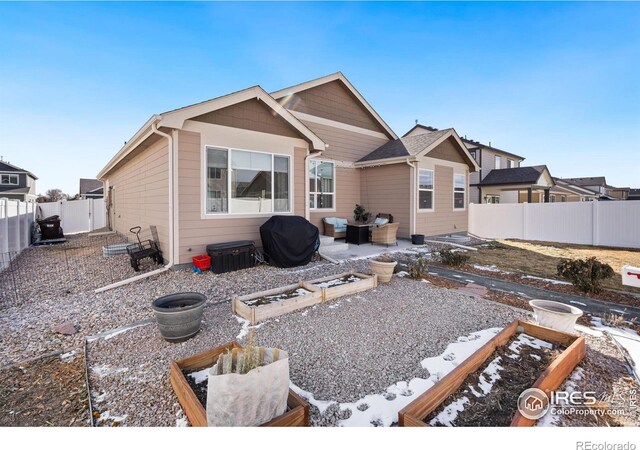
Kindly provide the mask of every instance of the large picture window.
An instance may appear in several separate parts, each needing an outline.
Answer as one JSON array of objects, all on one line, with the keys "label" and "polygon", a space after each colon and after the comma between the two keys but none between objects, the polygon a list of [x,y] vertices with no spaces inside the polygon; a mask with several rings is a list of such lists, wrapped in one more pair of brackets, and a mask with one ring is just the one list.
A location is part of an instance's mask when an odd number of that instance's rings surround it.
[{"label": "large picture window", "polygon": [[434,192],[434,174],[433,170],[425,169],[420,169],[419,172],[418,195],[418,208],[421,210],[433,210]]},{"label": "large picture window", "polygon": [[465,197],[466,191],[466,176],[463,174],[454,174],[454,209],[464,209],[466,201]]},{"label": "large picture window", "polygon": [[333,209],[335,205],[335,163],[316,160],[310,160],[308,173],[310,198],[309,199],[309,205],[311,209]]},{"label": "large picture window", "polygon": [[290,158],[286,156],[275,155],[268,153],[229,149],[207,148],[206,197],[206,214],[220,213],[243,214],[257,213],[290,212],[290,191],[289,186]]}]

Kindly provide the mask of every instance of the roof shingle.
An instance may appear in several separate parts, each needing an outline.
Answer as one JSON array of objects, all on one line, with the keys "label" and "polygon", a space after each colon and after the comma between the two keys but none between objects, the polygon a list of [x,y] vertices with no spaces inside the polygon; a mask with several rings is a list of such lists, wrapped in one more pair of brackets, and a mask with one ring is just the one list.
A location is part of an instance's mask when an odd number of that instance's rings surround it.
[{"label": "roof shingle", "polygon": [[435,132],[412,136],[403,137],[398,139],[389,141],[362,158],[358,161],[360,162],[416,155],[428,147],[447,133],[453,129],[449,128]]}]

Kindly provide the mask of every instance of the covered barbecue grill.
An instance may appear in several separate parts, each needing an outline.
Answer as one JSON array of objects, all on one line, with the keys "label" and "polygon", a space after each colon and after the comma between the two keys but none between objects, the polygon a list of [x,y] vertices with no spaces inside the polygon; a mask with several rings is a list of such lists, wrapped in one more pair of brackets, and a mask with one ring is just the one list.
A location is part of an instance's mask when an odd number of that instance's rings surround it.
[{"label": "covered barbecue grill", "polygon": [[279,267],[294,267],[308,264],[319,245],[319,229],[301,216],[273,216],[259,228],[264,252],[269,264]]}]

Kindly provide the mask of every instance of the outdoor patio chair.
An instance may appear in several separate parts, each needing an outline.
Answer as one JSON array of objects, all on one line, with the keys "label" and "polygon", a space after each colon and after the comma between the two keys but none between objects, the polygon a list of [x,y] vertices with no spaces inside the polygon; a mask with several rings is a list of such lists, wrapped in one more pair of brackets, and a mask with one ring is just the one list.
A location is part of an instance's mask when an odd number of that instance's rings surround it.
[{"label": "outdoor patio chair", "polygon": [[332,217],[326,217],[322,219],[324,230],[323,235],[333,237],[334,239],[345,238],[346,236],[346,231],[347,219]]},{"label": "outdoor patio chair", "polygon": [[371,244],[380,244],[389,246],[391,244],[397,245],[397,231],[400,223],[395,222],[381,225],[374,225],[371,231]]}]

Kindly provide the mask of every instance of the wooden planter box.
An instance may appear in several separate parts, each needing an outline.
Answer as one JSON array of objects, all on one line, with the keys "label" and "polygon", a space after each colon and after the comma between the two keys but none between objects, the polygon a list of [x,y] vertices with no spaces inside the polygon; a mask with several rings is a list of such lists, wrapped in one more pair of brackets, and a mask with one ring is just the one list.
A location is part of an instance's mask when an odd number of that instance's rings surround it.
[{"label": "wooden planter box", "polygon": [[[300,279],[299,283],[269,290],[255,293],[239,297],[235,295],[232,299],[232,308],[233,312],[249,321],[253,325],[270,318],[279,316],[323,302],[322,301],[322,290]],[[251,306],[247,305],[244,301],[253,300],[263,297],[277,295],[299,288],[305,289],[311,292],[305,295],[294,297],[263,305]]]},{"label": "wooden planter box", "polygon": [[350,295],[377,287],[377,275],[368,275],[355,272],[351,271],[314,280],[307,282],[308,284],[313,285],[352,275],[360,279],[361,280],[349,283],[330,287],[322,287],[322,298],[324,302],[343,296]]},{"label": "wooden planter box", "polygon": [[[497,347],[505,345],[516,334],[522,332],[548,342],[562,345],[566,348],[547,368],[538,378],[532,387],[541,389],[547,394],[559,388],[565,380],[572,372],[585,355],[586,345],[584,337],[580,337],[521,321],[514,321],[441,380],[399,412],[399,426],[425,427],[429,425],[423,421],[430,413],[437,409],[446,398],[460,387],[468,375],[476,371],[492,354]],[[510,425],[520,427],[534,425],[536,421],[523,417],[517,410]]]},{"label": "wooden planter box", "polygon": [[[197,370],[211,367],[217,362],[218,356],[230,349],[243,348],[235,341],[204,352],[178,361],[170,361],[170,381],[176,395],[192,426],[197,427],[207,427],[206,409],[200,402],[191,388],[182,371],[187,370]],[[309,415],[309,407],[307,403],[290,389],[287,402],[289,410],[261,426],[270,427],[302,427],[308,425]]]}]

